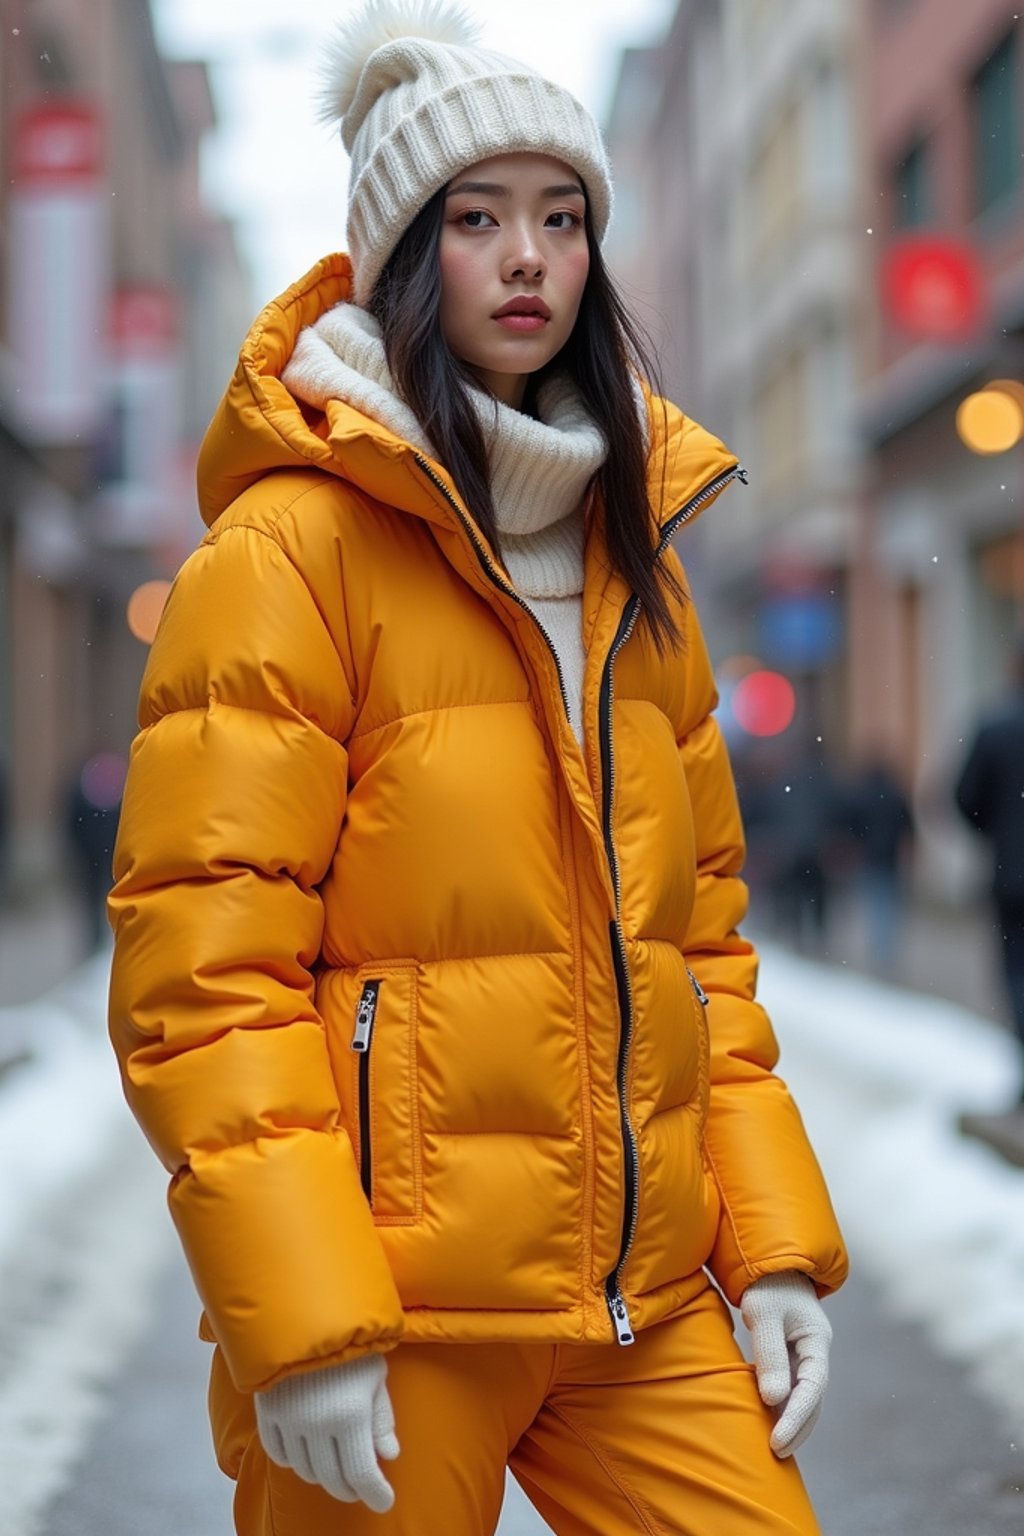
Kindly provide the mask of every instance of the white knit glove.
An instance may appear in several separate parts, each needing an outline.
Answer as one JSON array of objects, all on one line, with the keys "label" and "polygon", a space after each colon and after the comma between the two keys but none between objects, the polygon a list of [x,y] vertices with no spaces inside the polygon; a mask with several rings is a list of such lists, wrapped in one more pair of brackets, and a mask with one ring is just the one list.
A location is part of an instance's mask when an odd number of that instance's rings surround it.
[{"label": "white knit glove", "polygon": [[828,1381],[828,1359],[832,1330],[810,1280],[798,1271],[788,1271],[756,1279],[742,1294],[740,1308],[743,1322],[750,1332],[759,1391],[763,1401],[772,1407],[786,1404],[771,1434],[770,1447],[780,1457],[789,1456],[808,1438],[819,1417]]},{"label": "white knit glove", "polygon": [[378,1466],[378,1457],[392,1461],[399,1453],[392,1408],[386,1386],[386,1365],[383,1355],[369,1354],[342,1364],[288,1377],[266,1390],[255,1392],[256,1417],[261,1443],[272,1461],[293,1471],[306,1482],[318,1484],[341,1502],[364,1502],[370,1510],[382,1514],[391,1508],[395,1494]]}]

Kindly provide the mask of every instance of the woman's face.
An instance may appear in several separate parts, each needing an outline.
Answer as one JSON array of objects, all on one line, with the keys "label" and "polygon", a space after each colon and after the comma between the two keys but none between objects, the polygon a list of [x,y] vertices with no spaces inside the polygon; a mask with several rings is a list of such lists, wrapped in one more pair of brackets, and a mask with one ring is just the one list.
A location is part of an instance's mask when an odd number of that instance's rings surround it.
[{"label": "woman's face", "polygon": [[528,376],[545,366],[563,346],[574,328],[589,270],[589,253],[584,222],[585,198],[580,177],[558,159],[531,153],[515,153],[482,160],[454,177],[447,190],[439,251],[441,278],[440,325],[448,347],[498,399],[517,408],[522,404]]}]

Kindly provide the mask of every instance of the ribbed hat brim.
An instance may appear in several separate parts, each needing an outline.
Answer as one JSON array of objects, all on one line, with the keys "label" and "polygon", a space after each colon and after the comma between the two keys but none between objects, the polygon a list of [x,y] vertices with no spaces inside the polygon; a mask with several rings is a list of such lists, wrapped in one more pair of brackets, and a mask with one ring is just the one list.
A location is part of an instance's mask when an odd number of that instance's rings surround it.
[{"label": "ribbed hat brim", "polygon": [[376,142],[369,141],[372,113],[353,146],[353,166],[360,166],[350,190],[348,239],[355,266],[355,302],[365,306],[395,245],[423,206],[460,170],[496,154],[527,152],[549,155],[571,166],[582,178],[596,235],[602,239],[612,214],[612,185],[606,153],[595,120],[567,90],[525,69],[520,73],[487,73],[461,80],[427,96]]}]

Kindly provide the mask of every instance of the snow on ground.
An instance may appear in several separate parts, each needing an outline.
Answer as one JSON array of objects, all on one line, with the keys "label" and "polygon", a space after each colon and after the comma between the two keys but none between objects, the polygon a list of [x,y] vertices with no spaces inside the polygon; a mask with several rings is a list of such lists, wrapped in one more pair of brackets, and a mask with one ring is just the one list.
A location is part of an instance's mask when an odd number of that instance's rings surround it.
[{"label": "snow on ground", "polygon": [[0,1010],[0,1039],[20,1041],[32,1052],[30,1061],[10,1068],[0,1083],[0,1291],[0,1526],[4,1536],[35,1536],[49,1500],[65,1483],[104,1404],[103,1391],[150,1322],[157,1276],[174,1239],[161,1196],[166,1180],[124,1106],[115,1061],[104,1030],[108,958],[101,955],[33,1005]]},{"label": "snow on ground", "polygon": [[[762,944],[761,996],[772,1015],[782,1044],[782,1074],[791,1082],[826,1172],[855,1263],[871,1274],[900,1313],[923,1324],[941,1350],[966,1362],[980,1387],[1002,1405],[1016,1429],[1024,1429],[1024,1173],[1007,1167],[985,1148],[960,1138],[954,1122],[962,1109],[999,1109],[1012,1094],[1017,1072],[1016,1047],[1010,1035],[959,1006],[902,990]],[[112,1145],[137,1146],[139,1160],[154,1159],[127,1122],[116,1069],[103,1024],[108,959],[101,955],[29,1009],[29,1019],[1,1018],[33,1041],[34,1060],[0,1080],[0,1166],[18,1173],[5,1179],[0,1211],[0,1267],[45,1220],[47,1209],[108,1158]]]},{"label": "snow on ground", "polygon": [[1001,1110],[1014,1098],[1019,1070],[1016,1043],[1006,1031],[952,1003],[898,989],[847,970],[812,962],[762,944],[760,996],[773,1017],[782,1047],[781,1071],[793,1088],[827,1177],[855,1264],[864,1265],[898,1313],[922,1324],[940,1351],[964,1362],[978,1387],[1001,1407],[1015,1431],[1024,1433],[1024,1172],[1009,1167],[985,1147],[962,1138],[955,1125],[961,1110]]},{"label": "snow on ground", "polygon": [[32,1055],[28,1062],[12,1067],[0,1083],[0,1168],[7,1170],[0,1202],[0,1263],[54,1197],[102,1156],[107,1141],[126,1114],[114,1058],[105,1033],[105,1000],[110,956],[104,951],[34,1003],[0,1010],[0,1037],[23,1041]]}]

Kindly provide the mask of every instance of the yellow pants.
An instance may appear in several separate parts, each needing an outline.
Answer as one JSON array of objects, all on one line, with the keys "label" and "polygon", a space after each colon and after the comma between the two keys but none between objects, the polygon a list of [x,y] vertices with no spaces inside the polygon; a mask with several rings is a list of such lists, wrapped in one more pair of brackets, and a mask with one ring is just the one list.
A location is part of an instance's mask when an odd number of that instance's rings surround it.
[{"label": "yellow pants", "polygon": [[768,1445],[773,1416],[760,1402],[752,1369],[743,1361],[733,1336],[731,1315],[716,1291],[709,1287],[679,1316],[640,1333],[634,1345],[405,1344],[390,1353],[388,1381],[402,1454],[381,1466],[397,1494],[389,1514],[373,1514],[363,1506],[344,1504],[269,1461],[254,1436],[242,1461],[235,1506],[238,1536],[492,1536],[500,1514],[506,1463],[553,1532],[565,1536],[817,1536],[819,1529],[794,1462],[776,1460]]}]

